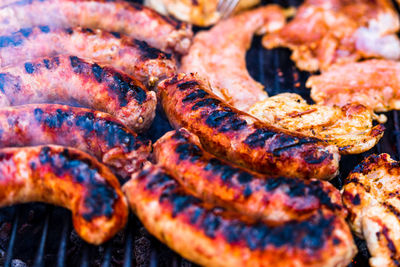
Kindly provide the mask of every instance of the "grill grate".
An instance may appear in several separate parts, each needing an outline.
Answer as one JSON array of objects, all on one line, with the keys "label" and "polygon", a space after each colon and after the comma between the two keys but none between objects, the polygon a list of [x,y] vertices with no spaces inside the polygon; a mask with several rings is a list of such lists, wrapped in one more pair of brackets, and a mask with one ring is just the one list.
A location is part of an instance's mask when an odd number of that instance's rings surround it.
[{"label": "grill grate", "polygon": [[[62,267],[67,266],[99,266],[103,267],[120,266],[126,267],[137,266],[157,266],[190,267],[194,265],[170,250],[165,246],[149,235],[135,216],[131,214],[127,226],[124,231],[105,244],[97,247],[85,243],[77,237],[71,224],[71,215],[63,209],[43,204],[25,204],[0,209],[0,266],[11,267],[17,267],[31,266],[35,267],[50,266]],[[263,49],[260,37],[255,37],[246,59],[249,72],[255,79],[264,84],[270,96],[283,92],[291,92],[299,94],[311,103],[308,90],[305,86],[305,82],[309,76],[307,72],[298,71],[290,60],[290,51],[286,49],[277,49],[269,51]],[[394,111],[387,114],[386,133],[378,145],[370,151],[360,155],[348,156],[343,156],[340,167],[341,173],[332,183],[339,188],[342,186],[342,180],[363,158],[372,153],[379,153],[386,152],[392,155],[395,159],[399,160],[400,142],[400,116],[398,111]],[[154,142],[167,131],[172,129],[162,114],[158,113],[149,132],[150,137]],[[356,238],[359,253],[349,266],[367,266],[369,254],[364,242]],[[269,1],[286,6],[298,5],[299,1],[293,0],[286,1]]]}]

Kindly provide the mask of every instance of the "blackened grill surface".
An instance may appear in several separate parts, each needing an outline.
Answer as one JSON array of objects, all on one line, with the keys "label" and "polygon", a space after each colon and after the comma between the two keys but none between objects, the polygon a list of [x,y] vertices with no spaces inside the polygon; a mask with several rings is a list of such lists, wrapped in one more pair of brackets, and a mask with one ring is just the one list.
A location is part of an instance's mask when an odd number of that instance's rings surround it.
[{"label": "blackened grill surface", "polygon": [[[149,235],[135,216],[131,214],[127,227],[110,241],[103,245],[95,247],[82,241],[73,230],[70,213],[63,209],[43,204],[24,204],[0,209],[0,266],[16,266],[20,267],[31,266],[37,267],[46,266],[100,266],[104,267],[119,266],[127,267],[134,266],[159,266],[190,267],[195,265],[182,258]],[[261,37],[256,37],[247,55],[247,66],[251,75],[265,86],[266,90],[270,96],[285,92],[298,93],[310,103],[309,91],[305,86],[305,82],[309,76],[308,73],[297,70],[290,58],[290,51],[286,49],[265,50],[261,45]],[[373,153],[389,153],[395,160],[400,160],[400,111],[387,112],[388,122],[384,125],[387,129],[384,136],[377,146],[363,154],[351,156],[343,156],[340,164],[340,175],[331,182],[340,189],[342,185],[342,178],[347,176],[350,171],[367,156]],[[155,141],[166,132],[172,129],[161,112],[157,112],[156,117],[148,133],[150,138]],[[364,241],[355,238],[359,252],[349,267],[368,266],[369,255]],[[301,1],[295,0],[288,0],[284,1],[264,1],[264,3],[277,3],[286,7],[299,5]]]}]

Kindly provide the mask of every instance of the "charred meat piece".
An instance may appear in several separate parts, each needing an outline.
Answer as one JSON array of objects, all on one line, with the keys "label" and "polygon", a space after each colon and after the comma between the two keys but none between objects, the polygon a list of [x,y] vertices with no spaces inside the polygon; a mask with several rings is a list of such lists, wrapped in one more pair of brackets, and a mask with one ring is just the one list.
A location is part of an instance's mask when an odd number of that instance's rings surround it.
[{"label": "charred meat piece", "polygon": [[255,32],[261,32],[277,30],[283,26],[285,22],[285,16],[282,9],[276,5],[269,5],[257,9],[246,12],[220,22],[208,31],[203,31],[197,34],[189,51],[188,55],[182,58],[182,62],[181,71],[188,73],[196,72],[210,82],[213,92],[230,104],[241,110],[246,111],[251,105],[268,97],[264,90],[264,86],[253,79],[247,71],[245,56],[250,46],[252,38]]},{"label": "charred meat piece", "polygon": [[86,58],[103,65],[108,65],[135,77],[147,85],[153,85],[159,80],[173,75],[177,72],[175,62],[171,57],[171,55],[149,46],[145,42],[133,39],[127,38],[118,34],[114,34],[100,30],[94,30],[87,28],[77,28],[55,29],[48,26],[38,26],[40,27],[25,28],[11,34],[0,36],[0,67],[14,65],[28,60],[61,54],[73,55],[82,58]]},{"label": "charred meat piece", "polygon": [[371,266],[375,267],[386,266],[398,266],[400,261],[400,162],[394,160],[387,154],[381,154],[379,155],[371,155],[355,168],[345,181],[343,192],[343,201],[349,211],[349,219],[350,225],[356,234],[366,240],[371,257],[369,261]]},{"label": "charred meat piece", "polygon": [[311,88],[311,97],[318,103],[331,106],[343,106],[349,103],[360,103],[378,112],[383,112],[395,109],[400,109],[400,63],[395,61],[385,60],[368,60],[362,62],[350,63],[333,67],[319,75],[311,76],[308,80],[306,85]]},{"label": "charred meat piece", "polygon": [[309,71],[326,70],[333,64],[338,63],[354,62],[360,59],[374,57],[392,59],[400,59],[400,41],[396,34],[400,29],[399,17],[390,0],[358,0],[354,1],[342,0],[306,0],[298,10],[295,17],[284,27],[276,33],[268,34],[263,38],[263,45],[269,49],[282,46],[290,48],[293,52],[292,58],[300,69]]},{"label": "charred meat piece", "polygon": [[187,193],[173,177],[157,166],[149,166],[137,174],[122,187],[131,207],[150,233],[187,259],[204,266],[346,266],[355,254],[356,250],[350,230],[343,218],[328,210],[321,210],[304,220],[293,220],[276,225],[266,224],[217,207],[211,207],[205,202]]},{"label": "charred meat piece", "polygon": [[124,227],[128,216],[128,207],[117,179],[106,167],[87,154],[77,149],[50,145],[52,146],[45,146],[14,148],[0,148],[0,206],[39,201],[61,206],[71,210],[73,223],[76,231],[87,242],[94,244],[100,244],[108,240]]},{"label": "charred meat piece", "polygon": [[180,74],[172,78],[163,81],[158,88],[162,105],[171,124],[176,128],[184,127],[198,136],[205,149],[238,164],[260,172],[279,176],[305,178],[329,179],[335,176],[338,171],[339,154],[336,146],[329,145],[319,139],[306,137],[300,134],[290,132],[262,122],[255,118],[230,106],[209,91],[209,87],[193,74]]},{"label": "charred meat piece", "polygon": [[[289,93],[283,93],[268,98],[255,104],[249,109],[248,113],[263,121],[287,130],[301,133],[307,136],[316,137],[329,143],[338,146],[341,154],[357,154],[367,151],[376,145],[384,134],[384,126],[381,124],[374,126],[373,121],[377,120],[382,123],[386,122],[386,118],[384,115],[378,116],[369,108],[363,105],[350,102],[342,107],[319,105],[309,105],[300,95]],[[333,84],[335,80],[328,83]]]},{"label": "charred meat piece", "polygon": [[118,33],[125,34],[133,38],[146,42],[156,48],[169,52],[174,51],[182,54],[186,53],[190,45],[193,34],[189,25],[161,15],[149,8],[143,6],[139,4],[126,1],[84,0],[22,0],[2,7],[0,10],[0,34],[3,35],[34,26],[48,25],[56,27],[72,27],[81,26],[85,28],[96,28]]},{"label": "charred meat piece", "polygon": [[75,56],[67,56],[62,55],[58,56],[42,58],[20,64],[12,67],[2,68],[0,72],[0,92],[5,94],[11,105],[17,105],[35,103],[56,103],[78,105],[110,113],[119,119],[134,131],[142,131],[148,128],[152,122],[155,115],[156,101],[155,93],[146,89],[141,83],[132,77],[108,67],[103,67],[95,63],[81,59]]},{"label": "charred meat piece", "polygon": [[197,197],[231,210],[235,210],[239,212],[268,222],[279,223],[306,217],[321,209],[330,209],[345,218],[347,213],[343,208],[339,191],[328,182],[316,180],[306,181],[301,179],[280,177],[276,178],[258,174],[231,164],[204,151],[197,137],[181,127],[181,129],[167,133],[154,144],[154,153],[157,163],[162,166],[175,177],[183,187]]},{"label": "charred meat piece", "polygon": [[0,147],[16,147],[35,145],[45,145],[52,144],[75,147],[88,153],[98,158],[101,162],[109,167],[123,179],[128,179],[132,173],[139,170],[147,159],[151,151],[151,142],[136,134],[116,119],[109,114],[82,108],[51,104],[36,104],[32,105],[28,105],[5,108],[0,108]]}]

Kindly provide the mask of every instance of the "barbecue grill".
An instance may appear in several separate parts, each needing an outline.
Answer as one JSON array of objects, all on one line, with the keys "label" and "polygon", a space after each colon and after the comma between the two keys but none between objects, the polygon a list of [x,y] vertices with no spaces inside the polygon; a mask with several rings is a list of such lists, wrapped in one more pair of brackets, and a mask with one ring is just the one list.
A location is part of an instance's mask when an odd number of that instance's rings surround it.
[{"label": "barbecue grill", "polygon": [[[127,225],[123,231],[102,246],[89,245],[79,238],[73,229],[71,222],[71,215],[67,210],[49,205],[48,204],[26,204],[0,209],[0,266],[9,266],[20,267],[31,266],[35,267],[48,266],[55,266],[59,267],[68,266],[100,266],[104,267],[115,266],[122,266],[126,267],[135,266],[180,266],[185,267],[196,266],[175,253],[159,242],[148,233],[135,216],[131,214]],[[260,37],[255,37],[251,47],[247,54],[247,66],[251,75],[264,85],[270,96],[284,92],[298,93],[310,103],[309,89],[305,88],[305,83],[310,74],[297,70],[290,58],[290,51],[286,49],[265,50],[262,46]],[[343,156],[340,165],[340,175],[331,182],[338,188],[341,188],[343,178],[347,176],[350,171],[367,156],[373,153],[388,153],[396,160],[400,160],[400,111],[387,112],[388,121],[385,125],[387,129],[384,136],[377,146],[365,153],[359,155]],[[151,128],[148,132],[148,137],[154,142],[166,132],[172,129],[162,113],[158,112]],[[365,243],[355,237],[359,252],[353,261],[349,266],[368,266],[369,255]],[[271,1],[286,6],[294,6],[299,5],[301,1]]]}]

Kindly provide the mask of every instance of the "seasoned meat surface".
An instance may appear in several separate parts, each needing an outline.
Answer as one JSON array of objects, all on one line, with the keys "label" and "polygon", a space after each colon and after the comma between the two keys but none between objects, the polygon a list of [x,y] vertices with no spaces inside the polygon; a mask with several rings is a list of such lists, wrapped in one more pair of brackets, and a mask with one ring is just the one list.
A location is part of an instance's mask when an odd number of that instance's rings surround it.
[{"label": "seasoned meat surface", "polygon": [[395,61],[385,60],[368,60],[363,62],[351,63],[333,67],[319,75],[311,76],[308,80],[306,85],[311,88],[311,97],[318,103],[331,106],[343,106],[349,103],[361,103],[378,112],[383,112],[395,109],[400,109],[400,63]]},{"label": "seasoned meat surface", "polygon": [[307,0],[299,8],[294,18],[278,32],[266,35],[263,39],[263,45],[269,49],[282,46],[290,48],[293,52],[292,59],[301,70],[311,71],[324,70],[328,69],[332,64],[339,63],[354,62],[360,59],[374,57],[392,59],[400,59],[400,41],[395,33],[400,29],[399,17],[390,0],[378,0],[374,1],[364,0],[349,1],[345,0]]},{"label": "seasoned meat surface", "polygon": [[106,241],[112,237],[125,226],[128,216],[128,207],[119,185],[118,181],[111,171],[92,157],[82,151],[71,148],[51,145],[45,146],[10,148],[0,148],[0,206],[39,201],[61,206],[71,210],[74,227],[80,237],[90,243],[98,245]]},{"label": "seasoned meat surface", "polygon": [[175,51],[182,54],[186,53],[190,45],[193,34],[190,25],[163,16],[151,9],[136,3],[116,0],[112,1],[102,0],[22,0],[5,6],[1,5],[0,12],[0,35],[9,34],[24,28],[28,28],[35,26],[50,25],[54,27],[72,27],[81,26],[85,28],[94,28],[125,34],[133,38],[146,42],[152,46],[167,52]]},{"label": "seasoned meat surface", "polygon": [[400,219],[399,215],[400,205],[399,199],[400,183],[400,166],[399,162],[394,160],[387,154],[382,154],[378,155],[371,155],[355,168],[345,181],[345,185],[343,189],[343,201],[349,211],[349,219],[350,225],[355,233],[366,240],[371,257],[369,261],[371,266],[375,267],[386,266],[398,266],[400,261]]},{"label": "seasoned meat surface", "polygon": [[357,251],[349,228],[343,218],[328,210],[317,210],[314,215],[303,220],[294,220],[276,225],[272,225],[255,221],[250,218],[215,207],[211,207],[205,202],[189,194],[164,170],[155,166],[149,166],[137,174],[122,187],[132,209],[136,214],[150,233],[187,259],[204,266],[346,266]]},{"label": "seasoned meat surface", "polygon": [[161,103],[172,126],[176,128],[184,127],[198,136],[204,147],[209,151],[241,165],[257,171],[278,176],[305,178],[329,179],[335,176],[338,170],[339,153],[337,147],[329,145],[319,139],[306,137],[300,134],[290,132],[262,122],[255,118],[225,103],[210,91],[209,86],[192,74],[180,74],[172,78],[164,81],[158,87]]},{"label": "seasoned meat surface", "polygon": [[53,104],[35,104],[28,105],[0,108],[0,147],[19,147],[35,145],[46,145],[53,144],[74,147],[90,154],[98,158],[98,160],[109,167],[123,179],[129,179],[132,173],[139,170],[147,159],[151,151],[151,142],[129,129],[123,124],[109,114],[84,108],[73,107]]},{"label": "seasoned meat surface", "polygon": [[61,56],[47,57],[19,64],[15,66],[0,69],[0,77],[1,93],[7,97],[11,105],[17,105],[33,103],[50,103],[75,104],[110,113],[119,119],[132,129],[138,131],[142,131],[148,128],[152,122],[155,115],[156,103],[156,94],[152,91],[148,91],[139,81],[132,77],[108,67],[103,67],[95,63],[73,56],[59,55]]}]

